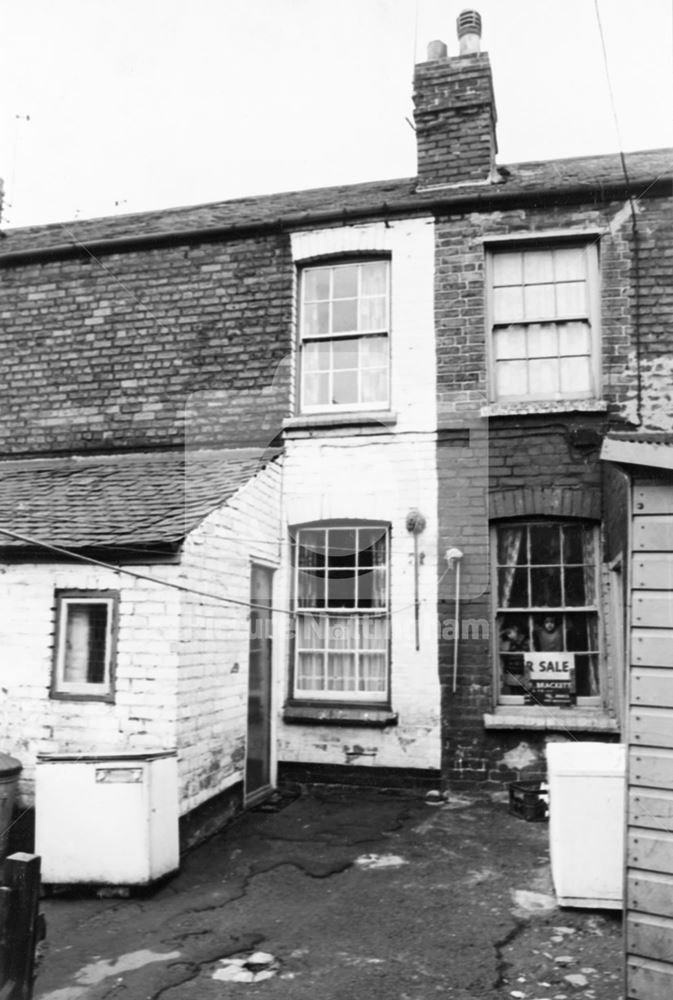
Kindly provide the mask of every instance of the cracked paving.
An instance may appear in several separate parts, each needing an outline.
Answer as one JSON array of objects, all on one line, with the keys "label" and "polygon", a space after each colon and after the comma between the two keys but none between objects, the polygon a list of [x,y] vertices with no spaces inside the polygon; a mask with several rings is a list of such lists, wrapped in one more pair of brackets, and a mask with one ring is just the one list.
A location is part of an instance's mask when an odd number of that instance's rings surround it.
[{"label": "cracked paving", "polygon": [[[184,859],[180,873],[160,887],[118,900],[58,896],[43,901],[49,932],[36,983],[35,1000],[205,1000],[234,997],[302,1000],[366,998],[370,1000],[426,1000],[430,997],[472,998],[587,996],[588,1000],[620,1000],[621,943],[618,917],[575,911],[570,916],[556,907],[549,875],[547,826],[510,816],[503,801],[464,796],[432,809],[421,798],[352,789],[321,789],[302,795],[277,814],[252,810]],[[242,966],[255,951],[274,955],[274,975],[255,983],[222,978],[222,969]]]}]

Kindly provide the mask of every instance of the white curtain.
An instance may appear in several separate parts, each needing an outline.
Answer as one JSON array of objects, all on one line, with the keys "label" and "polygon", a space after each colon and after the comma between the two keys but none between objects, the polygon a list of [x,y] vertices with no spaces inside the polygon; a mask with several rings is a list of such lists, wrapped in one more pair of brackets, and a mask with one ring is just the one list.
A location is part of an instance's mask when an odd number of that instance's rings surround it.
[{"label": "white curtain", "polygon": [[65,611],[66,617],[66,624],[64,670],[64,680],[69,683],[86,683],[89,679],[89,656],[91,624],[88,606],[78,605],[66,605]]}]

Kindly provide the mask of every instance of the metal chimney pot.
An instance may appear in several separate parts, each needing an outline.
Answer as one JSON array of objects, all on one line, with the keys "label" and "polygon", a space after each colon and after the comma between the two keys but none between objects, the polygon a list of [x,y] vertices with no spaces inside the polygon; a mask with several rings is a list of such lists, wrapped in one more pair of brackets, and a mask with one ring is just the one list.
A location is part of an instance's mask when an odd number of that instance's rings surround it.
[{"label": "metal chimney pot", "polygon": [[482,24],[480,14],[476,11],[467,9],[461,12],[457,19],[457,32],[460,45],[459,53],[461,56],[480,52],[481,48],[481,42]]},{"label": "metal chimney pot", "polygon": [[440,40],[435,40],[428,43],[427,50],[427,57],[428,61],[433,61],[439,59],[443,59],[447,58],[448,51],[445,43]]}]

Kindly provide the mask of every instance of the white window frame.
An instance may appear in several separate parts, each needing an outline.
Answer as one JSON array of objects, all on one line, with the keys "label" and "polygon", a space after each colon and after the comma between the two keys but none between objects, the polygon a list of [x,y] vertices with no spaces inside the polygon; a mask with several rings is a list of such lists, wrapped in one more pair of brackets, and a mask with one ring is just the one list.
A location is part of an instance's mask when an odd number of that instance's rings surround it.
[{"label": "white window frame", "polygon": [[[391,374],[390,326],[391,322],[391,262],[388,256],[375,256],[370,256],[321,261],[314,261],[302,265],[299,274],[299,344],[298,387],[299,413],[306,414],[386,410],[390,408]],[[355,340],[359,343],[374,337],[386,337],[386,390],[385,399],[377,401],[307,404],[304,398],[305,379],[304,349],[308,343],[322,342],[331,344],[337,341]],[[307,332],[305,320],[305,276],[312,271],[325,269],[333,272],[337,269],[357,265],[365,265],[371,263],[380,263],[386,266],[385,310],[385,322],[380,328],[364,330],[356,329],[336,332],[331,329],[331,316],[333,297],[329,298],[330,320],[330,329],[325,333]],[[329,370],[330,386],[335,369],[332,366]]]},{"label": "white window frame", "polygon": [[[294,646],[291,697],[296,702],[366,703],[381,707],[389,704],[390,690],[390,535],[388,524],[376,522],[350,522],[346,521],[303,525],[293,530]],[[324,531],[326,535],[330,531],[344,529],[380,530],[385,539],[385,607],[379,608],[327,607],[326,598],[324,606],[299,606],[299,568],[298,552],[303,531]],[[330,650],[329,640],[327,633],[331,619],[344,622],[355,621],[355,645],[347,650],[355,656],[356,676],[360,677],[359,658],[361,654],[374,653],[384,656],[384,686],[382,691],[362,690],[347,690],[299,687],[300,670],[299,663],[301,653],[322,653],[325,665],[325,678],[328,674],[327,661]],[[324,619],[326,634],[325,643],[319,648],[300,645],[300,620],[302,616],[315,619]],[[357,621],[366,619],[384,622],[382,645],[377,648],[360,646],[360,631]]]},{"label": "white window frame", "polygon": [[[56,626],[51,694],[53,698],[62,698],[110,701],[114,701],[114,678],[118,609],[118,593],[114,591],[83,591],[70,590],[56,592]],[[81,681],[70,681],[66,679],[67,653],[66,645],[68,632],[69,608],[82,605],[89,606],[97,605],[107,607],[105,634],[104,663],[103,681],[99,682]]]},{"label": "white window frame", "polygon": [[[490,398],[492,402],[505,405],[526,402],[545,402],[599,399],[601,382],[600,281],[598,253],[598,240],[594,238],[579,238],[575,235],[564,238],[538,238],[518,239],[500,243],[489,242],[485,244],[486,262],[486,311],[489,366]],[[521,394],[498,394],[496,373],[497,361],[494,341],[496,330],[516,325],[523,327],[528,337],[528,328],[537,323],[571,322],[572,320],[588,323],[590,342],[590,369],[592,386],[587,390],[574,391],[537,392],[533,389]],[[506,253],[545,253],[564,249],[580,249],[584,251],[586,264],[586,309],[580,310],[576,316],[565,315],[555,320],[545,315],[537,319],[523,316],[519,321],[496,322],[494,315],[494,260],[498,255]],[[537,356],[527,354],[523,360],[529,362]]]},{"label": "white window frame", "polygon": [[[600,558],[600,532],[598,526],[584,520],[539,515],[507,521],[499,521],[491,527],[491,549],[492,611],[493,659],[495,704],[524,706],[528,712],[549,712],[550,705],[527,704],[524,695],[502,694],[502,673],[500,640],[501,616],[507,614],[514,616],[527,614],[536,616],[585,613],[596,615],[597,647],[599,694],[587,696],[577,696],[575,704],[564,710],[571,712],[575,709],[603,707],[606,699],[606,683],[604,658],[602,600],[602,581]],[[504,527],[525,527],[538,524],[571,524],[572,522],[592,530],[594,554],[594,574],[596,597],[594,604],[582,606],[561,606],[531,605],[527,608],[509,607],[503,610],[499,603],[498,557],[498,529]]]}]

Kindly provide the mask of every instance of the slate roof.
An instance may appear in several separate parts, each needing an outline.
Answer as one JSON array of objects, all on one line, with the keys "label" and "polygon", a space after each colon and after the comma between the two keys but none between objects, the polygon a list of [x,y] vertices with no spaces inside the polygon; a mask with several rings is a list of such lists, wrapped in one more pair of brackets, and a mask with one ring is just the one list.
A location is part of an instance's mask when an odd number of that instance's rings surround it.
[{"label": "slate roof", "polygon": [[[272,456],[253,449],[233,449],[226,451],[167,452],[9,461],[0,461],[0,526],[41,541],[66,548],[130,548],[138,550],[177,545],[209,514],[232,497]],[[27,543],[0,535],[0,547],[23,548]]]},{"label": "slate roof", "polygon": [[[143,237],[197,229],[263,225],[276,222],[300,225],[302,215],[309,222],[312,216],[327,212],[341,212],[345,215],[389,210],[422,211],[440,199],[447,204],[471,199],[487,202],[502,200],[512,195],[539,194],[542,199],[551,193],[586,187],[587,193],[600,194],[602,186],[623,184],[624,176],[620,155],[607,155],[527,162],[498,168],[500,183],[480,184],[460,184],[418,192],[416,177],[410,178],[319,188],[117,216],[4,230],[0,237],[0,255],[97,240]],[[626,153],[625,158],[629,179],[636,193],[645,193],[655,183],[663,178],[670,182],[673,175],[673,148]]]}]

